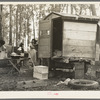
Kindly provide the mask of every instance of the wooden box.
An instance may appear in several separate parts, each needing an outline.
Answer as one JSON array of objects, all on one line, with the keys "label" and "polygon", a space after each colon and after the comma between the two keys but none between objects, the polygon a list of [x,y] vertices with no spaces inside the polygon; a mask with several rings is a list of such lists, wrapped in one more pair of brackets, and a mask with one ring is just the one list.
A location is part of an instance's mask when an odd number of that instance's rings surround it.
[{"label": "wooden box", "polygon": [[38,66],[34,66],[34,72],[43,74],[48,73],[48,68],[49,67],[40,65]]},{"label": "wooden box", "polygon": [[33,77],[38,79],[43,80],[48,79],[48,73],[42,73],[34,72],[33,75]]}]

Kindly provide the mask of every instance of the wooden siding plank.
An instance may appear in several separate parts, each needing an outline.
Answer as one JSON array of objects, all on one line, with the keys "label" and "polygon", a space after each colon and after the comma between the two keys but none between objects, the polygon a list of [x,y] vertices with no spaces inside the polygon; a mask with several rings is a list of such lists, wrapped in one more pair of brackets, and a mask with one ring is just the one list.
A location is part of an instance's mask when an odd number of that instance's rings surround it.
[{"label": "wooden siding plank", "polygon": [[67,52],[66,54],[66,51],[63,51],[63,56],[68,57],[77,57],[84,58],[82,57],[87,58],[95,58],[95,54],[93,53],[83,53],[79,52],[81,53],[77,52],[79,53],[73,52]]},{"label": "wooden siding plank", "polygon": [[64,29],[70,30],[74,30],[87,31],[91,31],[96,32],[97,28],[97,25],[95,24],[88,23],[74,22],[66,22],[68,21],[64,22]]},{"label": "wooden siding plank", "polygon": [[63,38],[75,39],[86,40],[95,40],[96,38],[96,33],[95,32],[83,31],[74,31],[70,30],[72,31],[66,30],[62,33],[64,33]]},{"label": "wooden siding plank", "polygon": [[66,45],[66,47],[65,45],[63,49],[65,49],[62,51],[66,52],[67,55],[67,52],[70,52],[75,53],[73,52],[78,53],[83,53],[81,54],[86,53],[95,53],[95,48],[94,47],[90,47],[80,46],[70,46]]},{"label": "wooden siding plank", "polygon": [[47,59],[49,55],[50,57],[50,52],[48,55],[48,51],[41,51],[41,53],[39,53],[39,58],[43,58],[47,57]]},{"label": "wooden siding plank", "polygon": [[39,45],[50,45],[50,38],[42,38],[41,40],[40,38]]},{"label": "wooden siding plank", "polygon": [[49,51],[49,46],[47,45],[40,45],[39,48],[40,51]]},{"label": "wooden siding plank", "polygon": [[50,57],[50,54],[41,52],[40,54],[39,52],[39,58],[48,58],[49,55]]},{"label": "wooden siding plank", "polygon": [[50,20],[46,20],[44,21],[40,21],[39,29],[42,30],[50,30],[50,26],[51,28],[50,24],[51,26]]},{"label": "wooden siding plank", "polygon": [[67,45],[80,46],[95,46],[95,41],[91,40],[81,40],[73,39],[69,39],[65,38],[63,41],[64,46]]}]

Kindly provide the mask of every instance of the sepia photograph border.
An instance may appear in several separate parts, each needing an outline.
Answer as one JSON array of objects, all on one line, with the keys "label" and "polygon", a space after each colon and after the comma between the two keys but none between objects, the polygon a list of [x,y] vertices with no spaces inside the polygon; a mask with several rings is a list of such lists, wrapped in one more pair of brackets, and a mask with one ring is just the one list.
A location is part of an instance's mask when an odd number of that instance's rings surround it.
[{"label": "sepia photograph border", "polygon": [[[59,99],[57,100],[62,99],[66,99],[70,100],[69,99],[73,100],[77,99],[81,100],[82,99],[93,99],[91,100],[95,99],[93,100],[97,99],[100,99],[100,91],[1,91],[0,94],[0,99],[3,100],[9,99],[12,100],[10,99],[15,100],[15,99],[18,100],[28,100],[33,99],[31,100],[35,99],[33,100],[38,99]],[[78,0],[65,0],[67,1],[63,0],[62,1],[60,0],[25,0],[19,1],[21,0],[14,0],[16,1],[12,0],[11,1],[9,0],[1,0],[0,3],[1,4],[27,4],[25,3],[29,4],[32,3],[30,4],[35,4],[39,3],[37,4],[41,3],[39,4],[43,3],[41,4],[48,3],[64,3],[68,4],[66,3],[75,4],[77,3],[82,4],[80,3],[84,4],[93,3],[93,4],[96,3],[100,3],[100,1],[98,0],[94,1],[96,0],[93,0],[89,1],[91,0],[86,1],[80,0],[82,1]],[[53,95],[56,93],[58,93],[58,95]]]}]

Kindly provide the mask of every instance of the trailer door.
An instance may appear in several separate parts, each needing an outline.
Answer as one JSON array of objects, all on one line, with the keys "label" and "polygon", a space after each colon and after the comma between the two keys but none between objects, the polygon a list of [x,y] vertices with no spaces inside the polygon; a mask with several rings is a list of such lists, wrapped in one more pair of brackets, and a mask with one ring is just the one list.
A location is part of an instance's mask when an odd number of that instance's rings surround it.
[{"label": "trailer door", "polygon": [[51,52],[50,47],[51,49],[50,43],[50,39],[51,35],[50,37],[51,33],[51,20],[43,20],[45,21],[40,21],[39,26],[39,39],[38,52],[38,57],[41,58],[49,58],[51,54],[51,53],[50,50]]}]

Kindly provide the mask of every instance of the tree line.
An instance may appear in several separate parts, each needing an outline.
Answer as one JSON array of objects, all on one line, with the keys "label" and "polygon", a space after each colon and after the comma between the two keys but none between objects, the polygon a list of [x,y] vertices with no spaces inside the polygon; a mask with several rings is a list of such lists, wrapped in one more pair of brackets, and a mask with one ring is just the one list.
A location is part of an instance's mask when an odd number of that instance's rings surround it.
[{"label": "tree line", "polygon": [[32,38],[38,38],[39,30],[39,21],[41,20],[46,16],[53,11],[56,12],[69,14],[86,15],[97,15],[96,12],[95,5],[93,4],[16,4],[18,5],[12,4],[6,5],[4,4],[0,5],[0,35],[2,35],[5,39],[6,41],[9,45],[18,46],[20,42],[24,42],[26,48],[30,42]]}]

